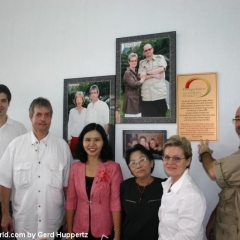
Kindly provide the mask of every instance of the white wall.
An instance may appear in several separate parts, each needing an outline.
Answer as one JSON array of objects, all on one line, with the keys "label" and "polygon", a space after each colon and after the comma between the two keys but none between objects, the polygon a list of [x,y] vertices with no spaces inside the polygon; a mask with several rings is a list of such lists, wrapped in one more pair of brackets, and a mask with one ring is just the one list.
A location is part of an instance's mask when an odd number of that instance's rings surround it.
[{"label": "white wall", "polygon": [[[63,79],[68,78],[107,75],[115,75],[115,38],[139,35],[172,31],[177,31],[177,74],[205,72],[218,72],[219,87],[219,143],[211,143],[216,158],[230,154],[237,149],[239,142],[231,121],[236,109],[240,105],[239,98],[240,81],[238,73],[240,64],[239,60],[240,52],[240,1],[236,0],[147,0],[71,0],[9,0],[0,0],[0,83],[6,84],[12,90],[13,98],[9,111],[11,117],[23,122],[30,130],[31,126],[28,117],[28,108],[31,101],[38,96],[48,97],[53,104],[54,114],[51,131],[62,138],[63,110]],[[204,192],[207,202],[207,211],[204,223],[205,225],[210,213],[218,201],[218,195],[219,189],[216,183],[207,176],[197,158],[197,143],[192,143],[194,155],[190,172]],[[164,129],[168,130],[168,136],[176,133],[176,124],[168,124],[128,125],[116,125],[116,160],[121,163],[124,170],[124,176],[129,177],[130,175],[122,159],[122,130],[133,129]],[[158,161],[154,172],[156,176],[164,177],[162,162]]]}]

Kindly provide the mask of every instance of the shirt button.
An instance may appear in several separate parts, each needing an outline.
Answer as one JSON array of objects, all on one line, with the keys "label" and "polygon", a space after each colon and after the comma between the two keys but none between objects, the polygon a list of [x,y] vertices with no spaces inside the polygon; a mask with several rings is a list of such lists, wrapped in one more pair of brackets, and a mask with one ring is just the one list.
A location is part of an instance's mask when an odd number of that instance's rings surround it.
[{"label": "shirt button", "polygon": [[41,222],[41,220],[38,221]]},{"label": "shirt button", "polygon": [[37,177],[40,178],[40,176]]},{"label": "shirt button", "polygon": [[39,204],[39,209],[41,207]]},{"label": "shirt button", "polygon": [[39,164],[41,163],[40,161]]},{"label": "shirt button", "polygon": [[37,191],[40,192],[40,190]]}]

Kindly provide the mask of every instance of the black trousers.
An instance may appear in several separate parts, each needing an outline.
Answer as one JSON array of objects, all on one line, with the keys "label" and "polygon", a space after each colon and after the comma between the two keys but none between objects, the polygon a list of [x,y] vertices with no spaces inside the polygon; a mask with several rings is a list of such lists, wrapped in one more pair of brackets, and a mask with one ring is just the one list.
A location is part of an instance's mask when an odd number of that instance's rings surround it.
[{"label": "black trousers", "polygon": [[162,100],[150,101],[143,101],[141,102],[142,108],[142,117],[166,117],[167,108],[166,99],[160,99]]}]

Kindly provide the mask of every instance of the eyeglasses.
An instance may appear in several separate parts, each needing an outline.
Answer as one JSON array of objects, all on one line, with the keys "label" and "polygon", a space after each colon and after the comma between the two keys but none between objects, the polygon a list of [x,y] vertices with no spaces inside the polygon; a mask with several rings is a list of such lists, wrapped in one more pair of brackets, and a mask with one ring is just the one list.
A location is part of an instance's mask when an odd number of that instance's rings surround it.
[{"label": "eyeglasses", "polygon": [[235,123],[239,123],[240,122],[240,118],[236,118],[232,119],[232,121],[235,125]]},{"label": "eyeglasses", "polygon": [[181,161],[179,160],[185,159],[187,158],[173,157],[171,157],[166,155],[164,156],[163,157],[164,162],[165,161],[169,161],[171,159],[175,162],[177,163]]},{"label": "eyeglasses", "polygon": [[144,52],[147,52],[152,50],[152,48],[151,48],[144,50]]},{"label": "eyeglasses", "polygon": [[130,60],[130,62],[137,62],[137,60]]},{"label": "eyeglasses", "polygon": [[148,159],[144,157],[140,158],[141,159],[137,162],[133,162],[133,161],[129,163],[129,167],[134,169],[135,168],[136,168],[138,164],[141,165],[146,162],[148,161]]}]

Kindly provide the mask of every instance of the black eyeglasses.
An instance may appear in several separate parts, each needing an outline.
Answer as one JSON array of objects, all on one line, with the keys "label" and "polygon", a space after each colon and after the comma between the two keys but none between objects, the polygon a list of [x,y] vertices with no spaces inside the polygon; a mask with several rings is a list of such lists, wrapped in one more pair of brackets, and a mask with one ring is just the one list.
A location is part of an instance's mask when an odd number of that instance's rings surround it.
[{"label": "black eyeglasses", "polygon": [[169,161],[171,159],[175,162],[179,162],[183,159],[187,159],[186,158],[174,157],[176,156],[172,157],[166,155],[164,156],[163,157],[164,162],[165,161]]}]

